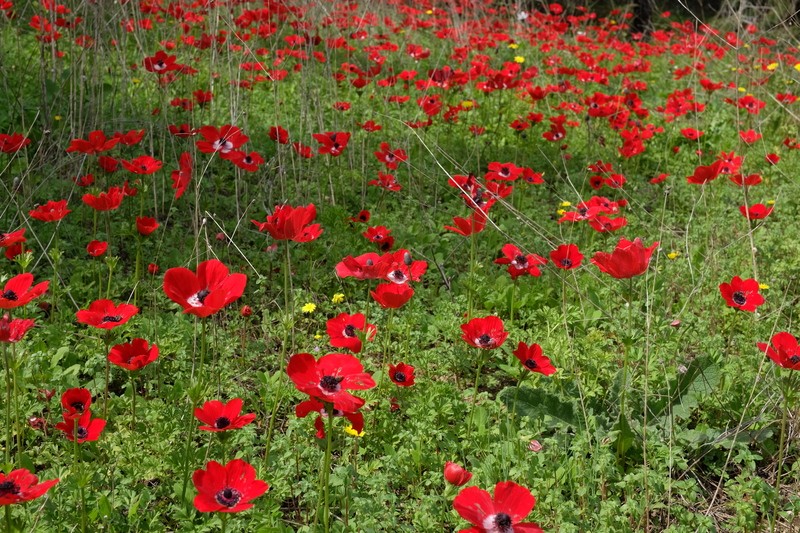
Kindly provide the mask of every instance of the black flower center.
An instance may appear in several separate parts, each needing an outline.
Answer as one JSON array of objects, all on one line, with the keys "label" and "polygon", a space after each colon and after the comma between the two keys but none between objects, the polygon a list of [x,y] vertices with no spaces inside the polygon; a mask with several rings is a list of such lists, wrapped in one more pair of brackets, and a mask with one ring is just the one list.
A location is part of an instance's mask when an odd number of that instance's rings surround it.
[{"label": "black flower center", "polygon": [[15,495],[20,493],[20,487],[16,483],[10,480],[0,483],[0,498],[9,495]]},{"label": "black flower center", "polygon": [[511,518],[508,514],[504,513],[498,513],[495,517],[495,526],[499,531],[504,533],[513,531],[512,527],[513,523]]},{"label": "black flower center", "polygon": [[18,299],[18,295],[13,291],[11,290],[7,290],[2,293],[2,298],[11,301],[17,301]]},{"label": "black flower center", "polygon": [[123,318],[119,315],[106,315],[102,317],[102,322],[106,322],[119,323],[122,319]]},{"label": "black flower center", "polygon": [[215,420],[214,427],[217,429],[222,429],[227,428],[231,424],[230,420],[226,417],[220,417]]},{"label": "black flower center", "polygon": [[747,300],[745,294],[740,291],[737,291],[733,293],[732,298],[733,301],[736,305],[741,306],[745,304]]},{"label": "black flower center", "polygon": [[585,216],[587,215],[589,210],[585,207],[582,207],[578,209],[578,214],[581,216]]},{"label": "black flower center", "polygon": [[80,426],[78,426],[76,433],[78,439],[83,439],[87,438],[89,433],[86,427]]},{"label": "black flower center", "polygon": [[564,258],[566,259],[562,259],[560,262],[561,265],[566,268],[570,268],[572,265],[572,260],[568,258]]},{"label": "black flower center", "polygon": [[387,162],[393,162],[395,159],[395,155],[392,153],[388,153],[385,158]]},{"label": "black flower center", "polygon": [[794,356],[790,356],[788,359],[792,364],[796,364],[800,363],[800,356],[796,355],[792,355]]},{"label": "black flower center", "polygon": [[201,289],[196,295],[197,300],[202,304],[207,296],[211,293],[208,289]]},{"label": "black flower center", "polygon": [[396,282],[398,283],[402,283],[406,281],[406,277],[403,271],[398,269],[398,270],[393,271],[390,275],[391,279]]},{"label": "black flower center", "polygon": [[85,405],[83,402],[77,401],[69,405],[76,411],[82,413],[85,409]]},{"label": "black flower center", "polygon": [[242,497],[242,494],[238,490],[231,488],[227,487],[217,492],[215,496],[215,500],[221,505],[225,507],[230,508],[234,507],[238,504]]},{"label": "black flower center", "polygon": [[524,362],[524,366],[532,370],[537,368],[537,363],[532,359],[528,359]]},{"label": "black flower center", "polygon": [[396,372],[394,377],[394,381],[401,383],[404,383],[406,380],[406,376],[404,372]]},{"label": "black flower center", "polygon": [[477,339],[477,343],[482,346],[488,346],[492,344],[492,338],[487,334],[483,334]]},{"label": "black flower center", "polygon": [[355,326],[351,324],[347,324],[349,325],[346,325],[343,332],[345,337],[349,337],[351,338],[356,336],[355,330]]},{"label": "black flower center", "polygon": [[521,255],[517,255],[515,258],[515,262],[518,267],[523,268],[527,266],[527,260],[525,256]]},{"label": "black flower center", "polygon": [[327,392],[332,393],[338,392],[341,388],[340,383],[345,378],[334,376],[324,376],[320,382],[320,388]]}]

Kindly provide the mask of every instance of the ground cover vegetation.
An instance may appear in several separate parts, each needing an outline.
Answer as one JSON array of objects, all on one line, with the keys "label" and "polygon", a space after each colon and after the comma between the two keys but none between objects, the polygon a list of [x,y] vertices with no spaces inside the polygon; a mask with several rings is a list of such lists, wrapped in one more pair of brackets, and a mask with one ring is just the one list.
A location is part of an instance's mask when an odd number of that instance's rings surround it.
[{"label": "ground cover vegetation", "polygon": [[798,232],[800,141],[800,50],[783,14],[743,3],[726,18],[703,20],[688,9],[653,13],[643,31],[631,31],[632,7],[604,10],[554,3],[435,2],[173,1],[70,2],[0,0],[0,248],[0,349],[2,357],[0,506],[4,531],[787,531],[800,529],[797,369]]}]

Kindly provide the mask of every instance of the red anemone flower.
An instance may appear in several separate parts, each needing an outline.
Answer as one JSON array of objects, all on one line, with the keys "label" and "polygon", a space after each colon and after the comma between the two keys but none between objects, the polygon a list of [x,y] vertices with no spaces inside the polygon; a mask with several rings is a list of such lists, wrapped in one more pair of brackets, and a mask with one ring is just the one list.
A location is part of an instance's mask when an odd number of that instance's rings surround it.
[{"label": "red anemone flower", "polygon": [[380,145],[380,150],[373,153],[379,161],[385,164],[388,169],[393,170],[397,169],[399,163],[407,160],[407,155],[405,151],[401,149],[391,149],[389,143],[383,141]]},{"label": "red anemone flower", "polygon": [[198,427],[201,430],[215,432],[219,432],[242,428],[255,420],[256,415],[252,413],[242,415],[241,412],[243,404],[243,400],[239,398],[235,398],[226,403],[216,400],[205,402],[203,406],[194,410],[194,416],[206,425]]},{"label": "red anemone flower", "polygon": [[29,211],[29,215],[33,218],[45,222],[54,222],[62,219],[72,211],[67,208],[67,200],[51,201],[39,206],[34,209]]},{"label": "red anemone flower", "polygon": [[330,345],[333,347],[346,349],[354,353],[359,353],[362,348],[362,341],[358,332],[364,332],[363,334],[367,341],[371,341],[375,337],[377,330],[373,324],[367,324],[365,316],[360,313],[352,315],[345,313],[341,313],[337,317],[329,319],[326,325],[327,333],[330,337]]},{"label": "red anemone flower", "polygon": [[9,474],[0,473],[0,506],[21,503],[33,500],[38,498],[45,494],[49,489],[59,482],[58,478],[38,483],[38,477],[26,469],[12,470]]},{"label": "red anemone flower", "polygon": [[401,387],[409,387],[415,385],[415,367],[401,362],[397,365],[391,364],[389,366],[389,377],[392,382]]},{"label": "red anemone flower", "polygon": [[261,496],[269,489],[269,485],[264,481],[256,479],[256,472],[254,467],[241,459],[235,459],[223,466],[215,461],[208,462],[205,470],[199,469],[194,472],[192,478],[194,484],[199,493],[194,499],[193,505],[200,512],[222,512],[231,513],[243,511],[253,507],[251,500]]},{"label": "red anemone flower", "polygon": [[395,240],[393,236],[391,236],[391,230],[383,226],[374,226],[369,228],[361,234],[367,239],[377,245],[381,251],[388,251],[393,247]]},{"label": "red anemone flower", "polygon": [[158,358],[159,350],[156,344],[149,346],[145,339],[135,338],[131,342],[116,345],[112,347],[108,355],[108,360],[113,364],[131,371],[136,371],[141,369],[153,362]]},{"label": "red anemone flower", "polygon": [[739,209],[742,215],[749,220],[758,220],[763,219],[770,215],[774,208],[772,207],[766,207],[764,204],[758,203],[748,207],[747,205],[739,206]]},{"label": "red anemone flower", "polygon": [[34,320],[30,319],[10,319],[9,314],[4,314],[0,320],[0,342],[11,343],[19,342],[24,336],[34,325]]},{"label": "red anemone flower", "polygon": [[183,307],[185,313],[192,314],[204,318],[215,313],[241,297],[247,281],[247,276],[242,273],[229,274],[229,269],[216,258],[199,263],[196,274],[190,270],[184,267],[171,268],[165,273],[163,285],[164,291],[169,298]]},{"label": "red anemone flower", "polygon": [[111,300],[105,299],[101,299],[92,302],[88,309],[76,311],[77,322],[101,329],[110,330],[127,322],[140,310],[132,304],[122,303],[117,306]]},{"label": "red anemone flower", "polygon": [[163,165],[163,162],[148,155],[142,155],[130,161],[124,160],[120,160],[120,162],[126,170],[135,174],[144,175],[149,175],[154,173],[161,169]]},{"label": "red anemone flower", "polygon": [[0,152],[10,154],[18,151],[30,144],[31,140],[19,133],[7,134],[0,133]]},{"label": "red anemone flower", "polygon": [[473,318],[468,323],[460,325],[463,333],[462,339],[472,346],[477,348],[488,349],[493,349],[502,345],[510,333],[505,331],[503,322],[499,317],[493,316],[489,316],[481,318]]},{"label": "red anemone flower", "polygon": [[578,246],[574,244],[563,244],[550,253],[551,260],[556,267],[565,270],[575,269],[579,267],[584,257],[579,250]]},{"label": "red anemone flower", "polygon": [[517,279],[519,276],[527,274],[536,277],[540,276],[541,272],[539,266],[547,263],[546,259],[535,254],[523,254],[519,248],[512,244],[505,244],[502,249],[503,257],[499,258],[494,261],[497,264],[509,265],[507,270],[513,279]]},{"label": "red anemone flower", "polygon": [[89,193],[82,195],[82,201],[87,205],[97,211],[109,211],[114,210],[120,207],[122,201],[125,196],[124,190],[121,187],[111,186],[107,192],[100,192],[97,196]]},{"label": "red anemone flower", "polygon": [[370,252],[356,257],[348,256],[336,265],[335,272],[340,278],[353,277],[357,279],[378,279],[383,277],[382,270],[380,265],[381,257],[378,253]]},{"label": "red anemone flower", "polygon": [[759,284],[755,279],[751,278],[743,280],[738,276],[734,276],[730,283],[723,283],[718,286],[722,296],[726,301],[727,305],[743,311],[754,312],[756,308],[763,304],[765,301],[764,297],[759,293]]},{"label": "red anemone flower", "polygon": [[268,215],[265,222],[259,222],[255,220],[251,220],[261,232],[267,231],[275,240],[291,240],[295,242],[309,242],[318,238],[324,232],[320,224],[311,224],[316,217],[316,208],[314,204],[294,207],[288,205],[276,206],[272,215]]},{"label": "red anemone flower", "polygon": [[800,347],[796,338],[788,332],[779,332],[771,338],[770,344],[762,343],[757,343],[758,348],[766,354],[770,359],[781,367],[793,370],[800,370]]},{"label": "red anemone flower", "polygon": [[543,355],[541,347],[535,343],[530,346],[521,341],[513,354],[526,368],[533,372],[537,372],[549,376],[556,372],[556,368],[552,364],[549,358]]},{"label": "red anemone flower", "polygon": [[250,139],[243,134],[240,128],[232,125],[225,125],[219,128],[212,126],[203,126],[197,131],[205,140],[195,142],[198,150],[203,153],[220,153],[222,157],[234,150],[238,149]]},{"label": "red anemone flower", "polygon": [[95,257],[101,256],[107,252],[108,246],[108,242],[102,241],[94,240],[87,244],[87,252],[90,256]]},{"label": "red anemone flower", "polygon": [[322,133],[312,134],[312,136],[320,145],[318,149],[318,154],[329,154],[333,157],[339,156],[344,150],[349,142],[350,136],[350,132],[326,132]]},{"label": "red anemone flower", "polygon": [[536,523],[520,523],[530,513],[535,505],[536,500],[529,490],[511,481],[505,481],[496,483],[493,498],[488,492],[476,487],[469,487],[462,490],[453,501],[453,506],[460,516],[475,526],[462,532],[485,533],[543,533],[542,529]]},{"label": "red anemone flower", "polygon": [[633,241],[621,238],[614,251],[609,253],[599,251],[595,253],[591,261],[594,264],[602,271],[618,279],[625,279],[634,277],[643,273],[647,270],[652,253],[660,243],[656,242],[646,249],[638,237]]},{"label": "red anemone flower", "polygon": [[73,139],[65,152],[78,152],[91,155],[110,150],[119,143],[120,138],[107,138],[104,132],[99,130],[88,133],[88,140],[78,139]]},{"label": "red anemone flower", "polygon": [[162,74],[171,71],[179,70],[183,67],[176,62],[176,55],[169,55],[162,50],[158,50],[154,56],[145,57],[143,63],[145,70],[161,75]]},{"label": "red anemone flower", "polygon": [[350,394],[347,390],[365,390],[374,387],[375,383],[372,377],[363,371],[363,366],[357,357],[348,354],[334,353],[323,356],[317,361],[312,354],[300,353],[292,356],[287,366],[287,373],[298,390],[346,412],[355,412],[363,406],[364,400]]},{"label": "red anemone flower", "polygon": [[[325,404],[314,398],[312,398],[297,405],[295,409],[297,418],[304,418],[311,413],[317,413],[319,415],[315,421],[316,437],[320,439],[325,438],[325,432],[324,421],[329,415],[325,408]],[[359,412],[353,413],[345,412],[338,409],[332,409],[332,416],[337,417],[344,417],[351,423],[353,430],[359,433],[363,431],[364,423],[364,419],[363,414]]]},{"label": "red anemone flower", "polygon": [[61,404],[64,411],[64,418],[75,418],[79,417],[85,412],[89,411],[92,401],[92,396],[89,390],[84,388],[72,388],[65,391],[61,397]]},{"label": "red anemone flower", "polygon": [[183,195],[191,180],[193,163],[191,154],[188,152],[183,152],[179,158],[179,170],[173,170],[171,174],[172,187],[175,191],[174,199],[178,199]]},{"label": "red anemone flower", "polygon": [[273,126],[269,128],[268,134],[271,139],[281,144],[289,144],[289,132],[281,126]]},{"label": "red anemone flower", "polygon": [[370,291],[371,296],[382,308],[399,308],[409,301],[415,292],[409,284],[383,283],[376,286],[375,291]]},{"label": "red anemone flower", "polygon": [[350,222],[356,222],[365,223],[369,221],[371,215],[369,210],[361,210],[356,217],[349,217]]},{"label": "red anemone flower", "polygon": [[49,286],[49,281],[41,282],[32,287],[34,276],[30,273],[22,273],[8,280],[0,293],[0,309],[14,309],[25,305],[46,292]]},{"label": "red anemone flower", "polygon": [[411,281],[419,282],[427,270],[428,265],[426,261],[418,260],[413,260],[411,254],[405,249],[401,249],[393,252],[382,255],[378,265],[381,272],[381,278],[396,284],[405,284]]},{"label": "red anemone flower", "polygon": [[468,236],[482,232],[485,229],[487,218],[484,212],[478,210],[472,212],[469,218],[459,217],[453,217],[454,226],[445,225],[444,228],[463,236]]},{"label": "red anemone flower", "polygon": [[15,244],[25,242],[26,238],[24,236],[26,228],[19,228],[21,229],[12,232],[0,234],[0,248],[6,248]]},{"label": "red anemone flower", "polygon": [[155,218],[149,217],[136,217],[136,227],[139,234],[143,236],[147,236],[153,233],[159,226],[159,224]]},{"label": "red anemone flower", "polygon": [[444,468],[444,476],[446,481],[452,485],[461,487],[471,479],[473,474],[458,464],[448,461],[447,461]]},{"label": "red anemone flower", "polygon": [[66,413],[64,415],[64,421],[58,423],[55,427],[63,432],[68,440],[73,441],[77,440],[78,443],[90,442],[98,440],[106,425],[106,420],[98,418],[91,419],[91,411],[87,409],[78,417],[73,417]]}]

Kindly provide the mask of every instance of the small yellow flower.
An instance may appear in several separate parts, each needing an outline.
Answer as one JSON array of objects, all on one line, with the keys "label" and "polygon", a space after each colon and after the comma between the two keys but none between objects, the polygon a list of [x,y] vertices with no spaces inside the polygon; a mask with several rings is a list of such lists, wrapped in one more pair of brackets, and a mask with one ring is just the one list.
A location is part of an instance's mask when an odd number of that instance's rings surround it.
[{"label": "small yellow flower", "polygon": [[514,59],[515,62],[519,64],[521,64],[525,62],[525,58],[522,56],[515,56]]},{"label": "small yellow flower", "polygon": [[53,117],[55,121],[60,121],[62,120],[62,116],[60,115],[56,115]]},{"label": "small yellow flower", "polygon": [[572,205],[571,202],[567,201],[563,201],[560,203],[560,207],[568,207]]},{"label": "small yellow flower", "polygon": [[780,63],[774,62],[767,65],[766,69],[770,71],[773,71],[777,69]]},{"label": "small yellow flower", "polygon": [[474,102],[471,100],[465,100],[460,103],[460,107],[464,109],[470,109],[474,106]]},{"label": "small yellow flower", "polygon": [[738,92],[742,93],[746,93],[746,88],[742,87],[738,87]]},{"label": "small yellow flower", "polygon": [[515,43],[512,43],[508,45],[509,50],[510,49],[515,50],[519,48],[519,44]]},{"label": "small yellow flower", "polygon": [[306,314],[308,314],[313,313],[316,309],[316,305],[313,303],[309,302],[302,306],[301,311]]},{"label": "small yellow flower", "polygon": [[137,78],[132,78],[131,81],[134,85],[137,85],[141,83],[141,79]]},{"label": "small yellow flower", "polygon": [[674,260],[678,257],[680,256],[680,252],[676,251],[673,251],[669,253],[668,252],[667,256],[670,260]]},{"label": "small yellow flower", "polygon": [[798,64],[795,64],[793,68],[797,71],[800,72],[800,63],[796,63]]},{"label": "small yellow flower", "polygon": [[349,425],[344,428],[345,432],[349,435],[357,437],[363,437],[365,434],[364,430],[363,430],[359,432],[355,430],[352,426],[353,425]]},{"label": "small yellow flower", "polygon": [[762,290],[766,290],[770,288],[770,287],[768,284],[764,283],[759,283],[759,289]]},{"label": "small yellow flower", "polygon": [[773,205],[775,204],[775,200],[769,200],[765,203],[768,205]]},{"label": "small yellow flower", "polygon": [[333,304],[337,304],[342,303],[345,299],[345,295],[342,293],[337,293],[335,294],[334,294],[331,300]]},{"label": "small yellow flower", "polygon": [[428,9],[430,10],[426,10],[426,12],[424,12],[428,15],[432,15],[433,14],[433,10]]},{"label": "small yellow flower", "polygon": [[567,211],[563,209],[559,209],[555,212],[560,216],[563,216],[566,212]]}]

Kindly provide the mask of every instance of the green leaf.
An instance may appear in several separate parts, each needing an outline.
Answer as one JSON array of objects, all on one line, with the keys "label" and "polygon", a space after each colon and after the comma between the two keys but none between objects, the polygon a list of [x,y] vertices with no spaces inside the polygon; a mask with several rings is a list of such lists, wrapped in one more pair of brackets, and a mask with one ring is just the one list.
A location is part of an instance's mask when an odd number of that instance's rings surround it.
[{"label": "green leaf", "polygon": [[578,422],[575,412],[574,401],[563,401],[557,396],[540,389],[508,387],[499,393],[500,400],[513,412],[520,416],[531,418],[542,418],[547,416],[567,425],[577,428]]}]

